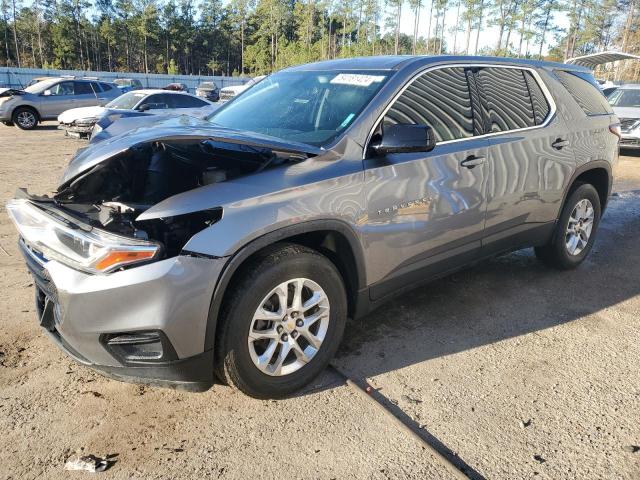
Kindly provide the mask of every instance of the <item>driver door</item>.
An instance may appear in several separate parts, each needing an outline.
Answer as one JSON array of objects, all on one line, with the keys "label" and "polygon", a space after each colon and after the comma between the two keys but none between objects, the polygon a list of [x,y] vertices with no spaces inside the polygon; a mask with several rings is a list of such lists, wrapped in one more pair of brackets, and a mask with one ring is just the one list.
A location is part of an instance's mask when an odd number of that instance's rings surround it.
[{"label": "driver door", "polygon": [[60,81],[46,90],[50,93],[49,95],[41,94],[40,98],[41,104],[40,112],[43,118],[54,118],[64,111],[77,107],[75,99],[74,81]]},{"label": "driver door", "polygon": [[365,230],[368,262],[371,267],[371,299],[377,300],[410,283],[426,279],[471,261],[479,255],[485,222],[488,169],[487,160],[488,140],[482,137],[482,119],[473,76],[461,66],[430,70],[412,81],[409,87],[395,100],[374,132],[371,142],[384,135],[385,125],[400,124],[427,125],[431,127],[437,143],[434,149],[428,152],[388,154],[376,157],[369,149],[365,163],[365,182],[368,216],[368,224]]}]

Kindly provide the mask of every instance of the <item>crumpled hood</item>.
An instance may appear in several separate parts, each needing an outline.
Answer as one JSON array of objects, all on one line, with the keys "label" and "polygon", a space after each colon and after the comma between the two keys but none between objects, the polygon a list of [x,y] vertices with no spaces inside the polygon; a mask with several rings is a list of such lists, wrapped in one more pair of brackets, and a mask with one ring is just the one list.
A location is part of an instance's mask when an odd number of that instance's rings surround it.
[{"label": "crumpled hood", "polygon": [[92,106],[90,107],[84,107],[67,110],[58,116],[58,120],[60,123],[64,123],[68,124],[80,119],[87,118],[93,118],[101,116],[107,109],[103,107],[97,106]]},{"label": "crumpled hood", "polygon": [[621,119],[640,118],[640,108],[636,107],[618,107],[614,106],[613,109],[617,117]]},{"label": "crumpled hood", "polygon": [[298,152],[318,155],[325,152],[321,149],[302,143],[285,141],[251,132],[244,132],[218,127],[207,121],[188,116],[147,116],[122,118],[112,125],[123,132],[107,138],[97,143],[92,143],[78,151],[64,171],[58,190],[63,190],[77,177],[95,166],[139,144],[160,141],[187,139],[211,139],[289,152]]}]

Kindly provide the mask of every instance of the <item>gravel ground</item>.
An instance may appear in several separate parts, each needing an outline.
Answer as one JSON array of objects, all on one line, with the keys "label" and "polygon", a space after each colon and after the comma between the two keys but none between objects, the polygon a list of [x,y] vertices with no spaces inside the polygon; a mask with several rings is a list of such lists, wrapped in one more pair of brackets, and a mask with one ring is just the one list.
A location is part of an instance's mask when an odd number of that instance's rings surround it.
[{"label": "gravel ground", "polygon": [[[529,250],[498,258],[429,285],[386,305],[362,321],[349,325],[336,367],[356,380],[367,379],[377,390],[376,396],[411,428],[449,454],[474,477],[505,479],[640,478],[640,256],[636,251],[640,232],[640,157],[621,157],[614,194],[589,260],[574,272],[554,272],[540,265]],[[0,432],[0,479],[81,478],[89,474],[63,471],[66,458],[77,451],[111,457],[114,464],[100,479],[255,478],[449,478],[448,473],[412,439],[349,388],[335,371],[327,370],[310,389],[284,401],[256,401],[220,385],[200,395],[110,381],[69,360],[43,335],[34,318],[33,288],[16,247],[16,235],[3,206],[18,185],[42,194],[53,189],[63,167],[82,142],[68,139],[50,125],[29,133],[0,125]]]}]

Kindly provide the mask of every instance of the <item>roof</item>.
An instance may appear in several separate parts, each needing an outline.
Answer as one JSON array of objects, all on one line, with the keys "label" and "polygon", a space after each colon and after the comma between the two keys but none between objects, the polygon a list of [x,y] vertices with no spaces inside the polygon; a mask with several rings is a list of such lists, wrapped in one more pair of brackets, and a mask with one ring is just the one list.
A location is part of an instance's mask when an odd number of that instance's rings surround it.
[{"label": "roof", "polygon": [[584,66],[592,69],[599,65],[627,59],[640,59],[640,56],[622,52],[608,51],[605,52],[597,53],[571,58],[566,61],[567,64]]},{"label": "roof", "polygon": [[288,68],[287,71],[337,70],[399,70],[407,65],[419,63],[425,65],[433,63],[452,63],[456,62],[465,63],[494,63],[498,64],[532,66],[544,68],[560,68],[576,70],[587,70],[577,65],[570,65],[554,62],[504,57],[449,55],[426,55],[422,56],[402,55],[388,55],[384,56],[359,57],[330,60],[306,64]]}]

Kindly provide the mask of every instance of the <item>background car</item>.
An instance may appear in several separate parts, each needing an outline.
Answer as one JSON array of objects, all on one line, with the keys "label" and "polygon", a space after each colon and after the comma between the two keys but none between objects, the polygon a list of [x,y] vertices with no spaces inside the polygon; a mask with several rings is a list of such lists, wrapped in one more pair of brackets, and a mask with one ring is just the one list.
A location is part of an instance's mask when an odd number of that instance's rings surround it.
[{"label": "background car", "polygon": [[38,123],[44,120],[55,119],[61,113],[71,108],[78,107],[101,106],[118,97],[121,93],[115,84],[92,79],[80,79],[59,77],[45,80],[25,88],[24,90],[10,89],[1,93],[0,104],[0,120],[7,125],[13,125],[24,130],[30,130],[36,127]]},{"label": "background car", "polygon": [[220,97],[220,91],[216,83],[211,81],[200,83],[196,89],[196,96],[207,99],[212,102],[217,102]]},{"label": "background car", "polygon": [[164,89],[162,90],[177,91],[188,92],[188,88],[185,84],[181,83],[171,83],[162,88]]},{"label": "background car", "polygon": [[220,101],[228,101],[257,83],[264,79],[266,75],[254,77],[246,83],[242,85],[236,85],[223,88],[220,91],[219,97]]},{"label": "background car", "polygon": [[621,86],[615,91],[609,95],[608,100],[620,122],[621,131],[620,148],[631,149],[640,149],[640,84],[629,84]]},{"label": "background car", "polygon": [[139,90],[143,88],[141,81],[137,79],[123,78],[121,79],[117,79],[112,83],[115,83],[122,93],[126,93],[135,90]]},{"label": "background car", "polygon": [[199,118],[204,118],[215,110],[216,106],[206,100],[184,92],[176,92],[157,89],[144,89],[129,92],[122,95],[103,107],[94,107],[76,108],[63,112],[58,118],[60,129],[65,130],[66,134],[75,137],[90,137],[95,124],[103,117],[109,116],[111,122],[124,116],[169,114],[182,115],[187,115]]}]

